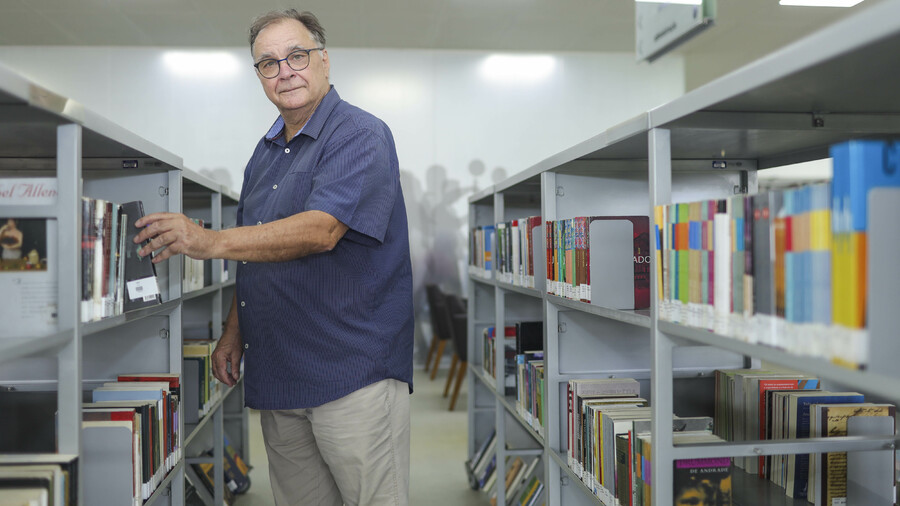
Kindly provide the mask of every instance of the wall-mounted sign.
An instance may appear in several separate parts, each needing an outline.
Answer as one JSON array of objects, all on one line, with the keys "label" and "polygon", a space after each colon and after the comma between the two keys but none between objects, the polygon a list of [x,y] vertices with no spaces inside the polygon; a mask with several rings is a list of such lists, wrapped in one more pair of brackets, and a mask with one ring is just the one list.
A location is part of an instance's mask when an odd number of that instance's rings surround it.
[{"label": "wall-mounted sign", "polygon": [[636,52],[638,60],[653,61],[713,24],[716,8],[716,0],[637,0],[635,4],[636,8]]}]

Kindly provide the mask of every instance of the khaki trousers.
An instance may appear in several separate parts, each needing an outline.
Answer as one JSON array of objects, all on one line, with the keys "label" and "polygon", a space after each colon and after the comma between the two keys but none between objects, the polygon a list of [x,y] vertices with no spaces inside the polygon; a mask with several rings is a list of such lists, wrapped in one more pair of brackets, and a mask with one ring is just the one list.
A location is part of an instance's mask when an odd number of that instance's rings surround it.
[{"label": "khaki trousers", "polygon": [[280,506],[308,505],[315,506],[362,506],[377,505],[408,506],[410,451],[410,421],[408,384],[394,379],[386,379],[360,389],[342,398],[314,408],[290,410],[261,410],[261,425],[268,456],[270,477],[276,504]]}]

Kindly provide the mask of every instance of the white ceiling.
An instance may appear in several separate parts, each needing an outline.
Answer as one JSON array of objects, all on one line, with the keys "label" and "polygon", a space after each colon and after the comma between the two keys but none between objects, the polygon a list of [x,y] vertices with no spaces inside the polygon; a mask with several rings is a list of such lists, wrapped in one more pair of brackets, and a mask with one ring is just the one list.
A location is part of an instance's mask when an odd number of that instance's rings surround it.
[{"label": "white ceiling", "polygon": [[[245,45],[248,24],[254,16],[271,9],[296,7],[316,13],[326,29],[328,44],[333,47],[353,47],[524,51],[632,51],[634,47],[634,5],[632,0],[305,0],[301,1],[267,0],[0,0],[0,45],[81,45],[210,47]],[[775,48],[879,0],[868,0],[853,9],[782,7],[774,0],[718,0],[718,17],[716,26],[681,49],[683,53],[706,51],[746,53],[749,47]]]}]

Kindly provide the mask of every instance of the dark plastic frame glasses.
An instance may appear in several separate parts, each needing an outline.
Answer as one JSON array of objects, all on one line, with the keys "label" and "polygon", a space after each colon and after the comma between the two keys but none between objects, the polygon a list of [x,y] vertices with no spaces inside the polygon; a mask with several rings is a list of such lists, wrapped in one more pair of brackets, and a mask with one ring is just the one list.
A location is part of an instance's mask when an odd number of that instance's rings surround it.
[{"label": "dark plastic frame glasses", "polygon": [[307,68],[310,62],[310,58],[309,54],[313,51],[325,49],[323,46],[309,49],[299,49],[292,52],[286,57],[281,59],[268,58],[261,60],[253,65],[253,66],[262,77],[268,79],[273,79],[279,75],[281,68],[281,62],[285,62],[289,67],[295,71],[301,71]]}]

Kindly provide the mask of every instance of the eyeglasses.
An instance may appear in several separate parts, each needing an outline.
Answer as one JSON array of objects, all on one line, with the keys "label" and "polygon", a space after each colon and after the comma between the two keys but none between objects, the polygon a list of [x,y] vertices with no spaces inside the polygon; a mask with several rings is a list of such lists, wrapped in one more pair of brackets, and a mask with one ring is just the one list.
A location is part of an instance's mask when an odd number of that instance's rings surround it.
[{"label": "eyeglasses", "polygon": [[307,68],[310,62],[309,52],[325,49],[323,47],[315,47],[317,48],[295,50],[289,54],[286,58],[280,59],[264,59],[258,62],[253,65],[261,76],[268,79],[276,78],[280,71],[280,64],[283,60],[289,67],[295,71],[301,71]]}]

